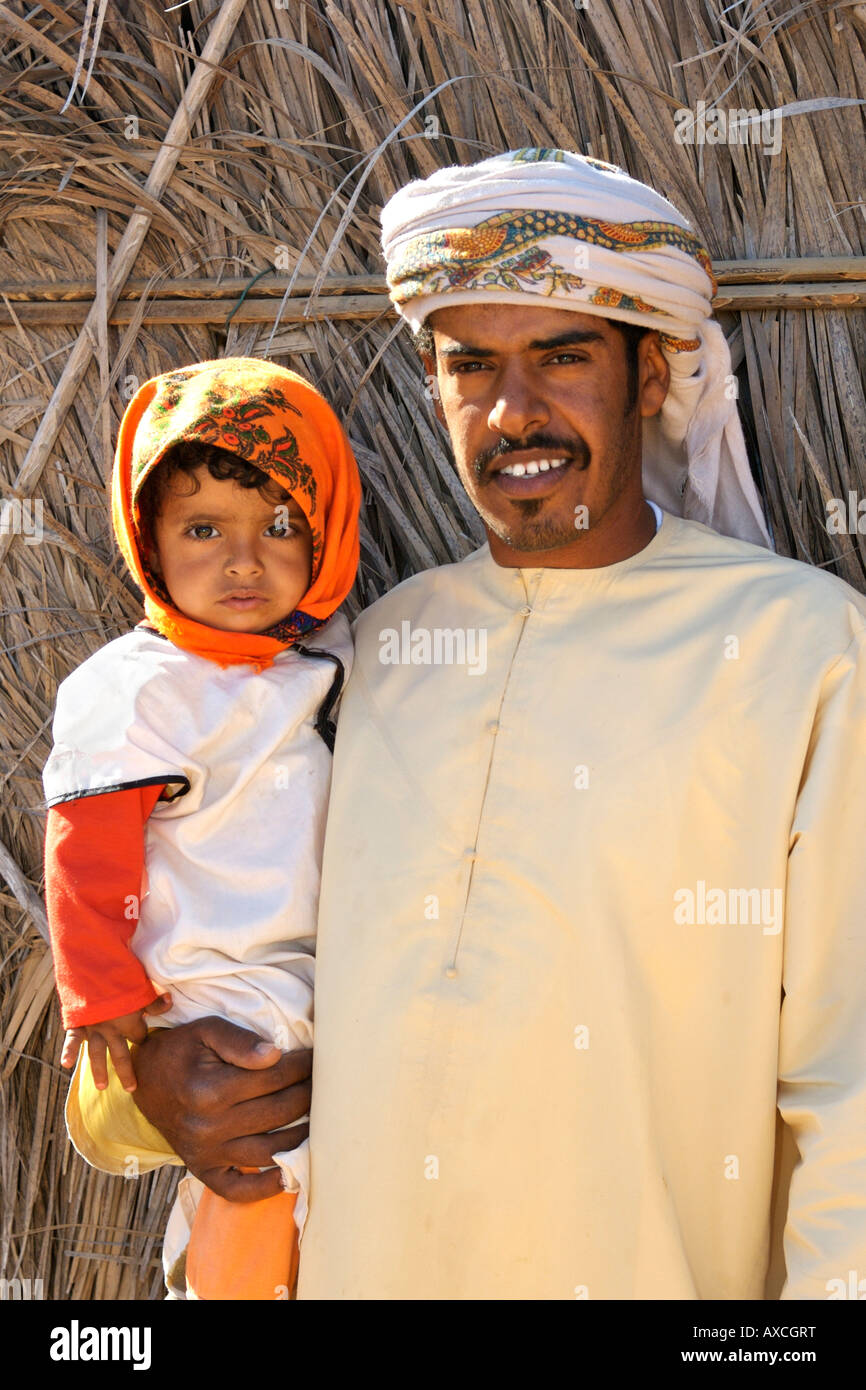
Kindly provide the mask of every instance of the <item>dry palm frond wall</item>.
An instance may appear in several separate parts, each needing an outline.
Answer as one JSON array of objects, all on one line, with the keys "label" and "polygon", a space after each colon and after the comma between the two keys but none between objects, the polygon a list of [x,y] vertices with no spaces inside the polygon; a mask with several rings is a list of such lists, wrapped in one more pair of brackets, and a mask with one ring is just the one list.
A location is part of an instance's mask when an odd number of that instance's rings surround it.
[{"label": "dry palm frond wall", "polygon": [[[353,602],[358,608],[415,570],[462,557],[483,538],[456,479],[410,340],[382,299],[377,211],[398,185],[448,163],[467,163],[509,147],[561,145],[614,162],[658,188],[691,217],[715,262],[734,262],[718,303],[732,349],[750,452],[780,552],[820,564],[866,588],[866,537],[827,533],[827,499],[866,495],[864,252],[866,5],[845,3],[589,0],[225,0],[170,9],[140,0],[97,5],[9,2],[0,6],[0,448],[4,497],[43,500],[44,540],[0,534],[3,623],[0,860],[0,1125],[0,1278],[41,1280],[45,1298],[159,1298],[158,1245],[177,1171],[133,1181],[96,1174],[70,1151],[64,1132],[59,1022],[43,935],[41,783],[57,682],[96,648],[130,628],[141,614],[110,537],[105,486],[119,420],[137,384],[175,365],[230,354],[268,354],[313,378],[346,420],[365,480],[362,567]],[[721,109],[789,108],[777,154],[759,144],[677,143],[674,112],[703,102]],[[218,65],[198,61],[220,26]]]}]

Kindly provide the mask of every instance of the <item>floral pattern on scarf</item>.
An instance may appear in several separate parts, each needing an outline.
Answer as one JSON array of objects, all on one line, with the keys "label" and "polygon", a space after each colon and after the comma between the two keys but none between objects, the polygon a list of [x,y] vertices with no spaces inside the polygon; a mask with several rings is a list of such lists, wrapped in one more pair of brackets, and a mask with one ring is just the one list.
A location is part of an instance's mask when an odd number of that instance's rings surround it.
[{"label": "floral pattern on scarf", "polygon": [[[112,518],[117,539],[134,578],[144,590],[146,623],[177,644],[226,666],[248,660],[261,669],[305,635],[324,625],[348,593],[355,575],[359,554],[358,521],[361,482],[349,442],[333,410],[313,386],[295,373],[261,358],[225,358],[174,369],[142,385],[130,402],[121,423],[112,488]],[[308,520],[312,539],[311,583],[300,607],[262,633],[233,633],[199,624],[176,609],[161,577],[148,562],[139,506],[142,487],[172,446],[183,441],[219,447],[251,464],[296,499]]]}]

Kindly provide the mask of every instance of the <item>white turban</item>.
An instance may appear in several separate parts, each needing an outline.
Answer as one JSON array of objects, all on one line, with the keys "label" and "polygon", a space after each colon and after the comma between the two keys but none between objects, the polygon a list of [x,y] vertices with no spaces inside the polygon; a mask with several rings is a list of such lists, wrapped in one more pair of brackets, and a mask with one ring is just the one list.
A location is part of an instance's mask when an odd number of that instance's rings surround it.
[{"label": "white turban", "polygon": [[709,257],[685,218],[659,193],[610,164],[561,149],[525,149],[498,155],[471,166],[447,168],[401,188],[381,210],[382,242],[391,301],[415,331],[437,308],[483,302],[526,304],[530,295],[552,306],[656,328],[672,376],[662,411],[643,422],[643,494],[669,512],[701,522],[722,533],[761,545],[772,545],[747,459],[727,341],[712,314],[711,299],[717,288]]}]

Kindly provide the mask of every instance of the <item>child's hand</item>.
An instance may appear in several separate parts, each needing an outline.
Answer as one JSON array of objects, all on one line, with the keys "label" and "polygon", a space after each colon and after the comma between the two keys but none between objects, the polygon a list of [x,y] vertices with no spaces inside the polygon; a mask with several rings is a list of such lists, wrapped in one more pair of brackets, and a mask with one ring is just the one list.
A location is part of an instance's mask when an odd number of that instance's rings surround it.
[{"label": "child's hand", "polygon": [[126,1039],[140,1044],[147,1037],[147,1026],[144,1020],[144,1014],[161,1014],[171,1007],[171,995],[164,994],[144,1009],[93,1024],[67,1031],[60,1064],[67,1068],[74,1066],[82,1041],[87,1041],[92,1074],[97,1089],[105,1089],[108,1083],[106,1050],[110,1056],[115,1070],[125,1090],[133,1092],[137,1084]]}]

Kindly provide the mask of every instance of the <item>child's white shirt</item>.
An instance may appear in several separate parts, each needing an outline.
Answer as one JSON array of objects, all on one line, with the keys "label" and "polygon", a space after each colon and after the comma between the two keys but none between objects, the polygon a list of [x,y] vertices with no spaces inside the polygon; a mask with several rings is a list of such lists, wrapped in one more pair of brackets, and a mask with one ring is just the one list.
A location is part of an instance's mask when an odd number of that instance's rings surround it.
[{"label": "child's white shirt", "polygon": [[[59,687],[54,722],[54,747],[42,775],[48,805],[123,788],[166,782],[171,801],[158,801],[145,825],[145,873],[141,885],[130,883],[130,916],[138,910],[138,924],[130,944],[156,989],[171,992],[173,1008],[153,1022],[172,1027],[213,1013],[254,1031],[286,1050],[311,1046],[315,940],[322,854],[332,757],[314,722],[336,674],[335,663],[286,650],[260,673],[248,663],[225,668],[138,627],[88,657]],[[302,644],[339,657],[348,679],[353,655],[347,618],[337,613]],[[296,1215],[302,1226],[308,1185],[307,1143],[278,1157],[290,1191],[302,1188]]]}]

